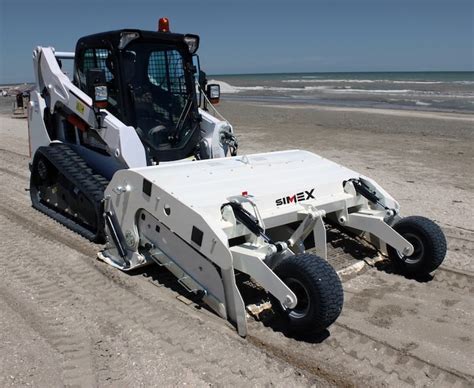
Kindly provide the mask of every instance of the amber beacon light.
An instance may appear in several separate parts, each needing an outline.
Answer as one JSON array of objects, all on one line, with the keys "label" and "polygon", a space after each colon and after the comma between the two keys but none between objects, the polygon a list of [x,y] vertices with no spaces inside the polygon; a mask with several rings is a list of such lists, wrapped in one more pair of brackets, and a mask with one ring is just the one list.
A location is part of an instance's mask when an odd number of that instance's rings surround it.
[{"label": "amber beacon light", "polygon": [[158,27],[158,31],[161,32],[170,32],[169,23],[169,19],[165,17],[166,18],[160,18],[159,20]]}]

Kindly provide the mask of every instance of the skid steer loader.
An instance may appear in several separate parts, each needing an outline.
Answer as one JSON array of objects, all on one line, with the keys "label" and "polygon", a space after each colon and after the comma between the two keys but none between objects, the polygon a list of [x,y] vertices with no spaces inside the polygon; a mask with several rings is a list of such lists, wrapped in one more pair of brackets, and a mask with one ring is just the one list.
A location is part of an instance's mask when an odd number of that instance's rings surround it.
[{"label": "skid steer loader", "polygon": [[[231,124],[211,113],[211,103],[219,102],[219,85],[207,85],[196,54],[200,38],[195,35],[170,33],[168,20],[163,18],[156,32],[127,29],[96,34],[79,39],[74,53],[58,52],[50,47],[37,47],[32,54],[37,87],[31,94],[28,119],[31,162],[30,193],[33,207],[53,218],[88,239],[105,245],[98,258],[125,272],[153,262],[165,267],[177,277],[179,283],[202,300],[220,316],[231,321],[243,337],[247,332],[245,305],[235,279],[245,275],[268,293],[291,327],[298,331],[323,331],[337,319],[343,306],[343,292],[340,278],[327,260],[325,223],[329,222],[364,238],[390,257],[405,273],[414,275],[433,271],[442,263],[446,252],[446,241],[439,227],[424,217],[401,217],[398,203],[373,180],[310,152],[296,150],[237,156],[237,143]],[[74,73],[72,81],[61,70],[61,60],[74,59]]]}]

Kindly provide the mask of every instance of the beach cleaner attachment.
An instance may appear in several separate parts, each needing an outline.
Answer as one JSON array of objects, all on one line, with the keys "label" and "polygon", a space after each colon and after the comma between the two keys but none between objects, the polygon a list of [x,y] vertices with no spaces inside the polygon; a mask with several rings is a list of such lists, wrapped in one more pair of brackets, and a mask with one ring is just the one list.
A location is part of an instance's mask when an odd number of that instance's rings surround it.
[{"label": "beach cleaner attachment", "polygon": [[342,311],[343,293],[340,279],[327,260],[325,223],[329,222],[365,238],[396,261],[406,273],[417,274],[434,270],[444,258],[445,241],[441,231],[433,222],[421,217],[400,218],[398,203],[374,181],[338,164],[309,152],[295,150],[211,160],[177,162],[156,166],[117,171],[105,192],[104,211],[106,222],[107,246],[100,254],[100,258],[112,265],[126,271],[154,262],[172,272],[184,288],[195,294],[220,316],[232,322],[243,337],[247,332],[245,305],[235,279],[243,274],[268,292],[293,329],[301,331],[323,331],[334,322]]}]

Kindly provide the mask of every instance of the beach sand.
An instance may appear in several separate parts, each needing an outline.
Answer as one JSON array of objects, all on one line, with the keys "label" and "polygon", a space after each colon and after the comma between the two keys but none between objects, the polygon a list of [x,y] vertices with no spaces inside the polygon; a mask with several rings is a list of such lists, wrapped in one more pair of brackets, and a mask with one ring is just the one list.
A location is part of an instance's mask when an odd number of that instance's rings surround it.
[{"label": "beach sand", "polygon": [[[239,154],[299,148],[312,151],[373,178],[400,202],[403,215],[419,214],[432,218],[443,228],[448,240],[448,254],[443,266],[436,271],[434,278],[421,282],[372,267],[344,280],[345,302],[342,314],[324,337],[289,338],[279,331],[249,319],[249,335],[245,341],[221,319],[182,296],[180,290],[156,267],[131,275],[120,272],[94,259],[99,248],[31,208],[28,191],[28,150],[26,121],[0,115],[0,249],[0,322],[3,328],[0,337],[0,364],[9,370],[0,376],[0,385],[61,385],[112,386],[189,384],[195,386],[213,385],[340,386],[470,386],[474,383],[473,342],[474,223],[472,208],[474,201],[473,163],[474,143],[472,115],[323,107],[303,105],[278,106],[244,101],[228,101],[224,99],[218,110],[233,124],[240,143]],[[350,255],[352,250],[342,245],[338,249]]]}]

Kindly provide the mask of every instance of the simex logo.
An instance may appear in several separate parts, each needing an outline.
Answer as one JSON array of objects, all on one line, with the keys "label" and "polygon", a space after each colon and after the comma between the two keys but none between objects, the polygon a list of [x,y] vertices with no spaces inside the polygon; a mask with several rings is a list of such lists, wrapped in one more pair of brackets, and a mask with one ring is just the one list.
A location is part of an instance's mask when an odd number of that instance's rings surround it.
[{"label": "simex logo", "polygon": [[315,199],[313,193],[315,189],[310,189],[312,190],[297,193],[291,196],[287,196],[276,200],[276,206],[279,206],[292,203],[297,203],[303,201],[305,201],[311,199]]}]

